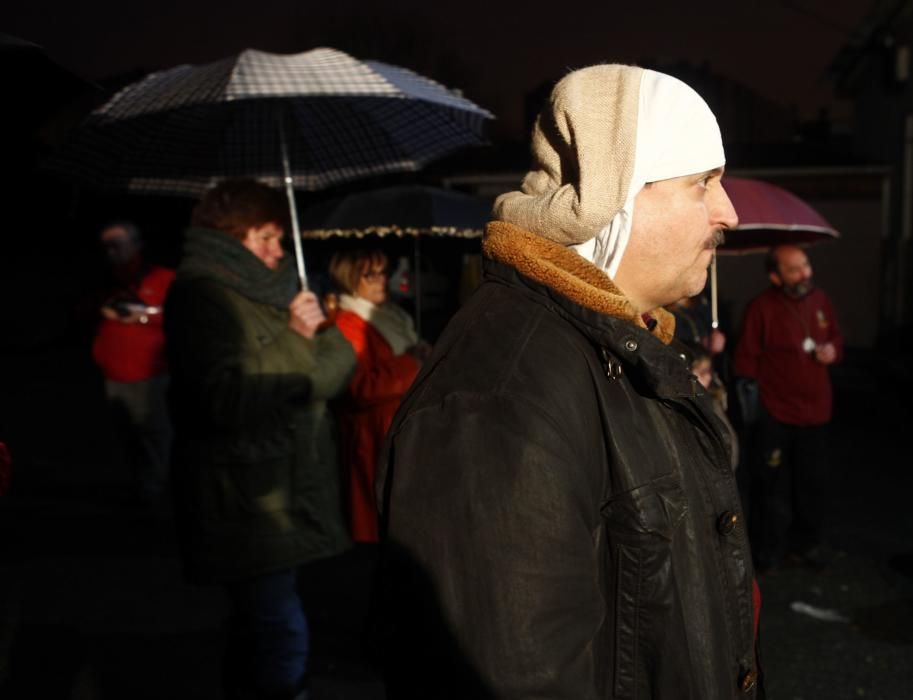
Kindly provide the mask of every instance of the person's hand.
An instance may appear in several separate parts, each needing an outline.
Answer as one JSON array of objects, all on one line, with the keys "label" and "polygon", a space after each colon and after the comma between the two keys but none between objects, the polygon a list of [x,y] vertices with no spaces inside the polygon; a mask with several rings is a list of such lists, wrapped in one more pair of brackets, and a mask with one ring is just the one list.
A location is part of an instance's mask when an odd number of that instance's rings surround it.
[{"label": "person's hand", "polygon": [[725,349],[726,337],[724,333],[717,329],[713,329],[707,341],[707,350],[713,355],[719,354]]},{"label": "person's hand", "polygon": [[317,330],[326,319],[315,294],[309,291],[302,291],[297,294],[288,307],[289,313],[289,320],[288,324],[291,329],[306,338],[313,338]]},{"label": "person's hand", "polygon": [[825,343],[817,345],[814,352],[816,360],[821,363],[827,365],[833,363],[836,359],[836,349],[832,343]]},{"label": "person's hand", "polygon": [[146,324],[149,320],[149,316],[144,312],[140,310],[134,310],[127,314],[118,313],[115,309],[109,306],[102,306],[101,311],[104,318],[126,324]]}]

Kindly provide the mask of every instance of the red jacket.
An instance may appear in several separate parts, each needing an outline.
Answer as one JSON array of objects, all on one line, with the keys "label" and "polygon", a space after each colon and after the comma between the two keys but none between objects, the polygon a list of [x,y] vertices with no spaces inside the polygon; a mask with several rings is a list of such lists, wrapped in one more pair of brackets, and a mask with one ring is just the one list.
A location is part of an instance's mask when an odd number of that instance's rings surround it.
[{"label": "red jacket", "polygon": [[391,347],[379,332],[369,323],[351,311],[340,310],[336,318],[336,325],[354,348],[357,358],[357,369],[345,398],[339,405],[340,448],[341,464],[349,479],[347,498],[350,533],[354,540],[364,542],[376,542],[378,538],[378,520],[375,493],[375,464],[386,433],[398,408],[402,397],[417,376],[419,365],[411,355],[394,355]]},{"label": "red jacket", "polygon": [[[147,324],[132,323],[128,324],[106,318],[101,320],[93,345],[93,357],[107,379],[122,382],[132,382],[144,380],[167,372],[164,354],[164,334],[162,324],[162,314],[149,314]],[[133,291],[148,306],[163,306],[169,288],[176,274],[170,269],[153,266]]]},{"label": "red jacket", "polygon": [[783,423],[799,426],[821,425],[830,421],[832,413],[832,391],[828,367],[817,361],[812,353],[802,350],[803,339],[810,336],[817,344],[832,343],[837,351],[837,362],[843,357],[843,341],[831,303],[825,293],[817,288],[801,299],[792,299],[776,287],[771,287],[753,300],[746,311],[740,336],[734,355],[735,374],[757,380],[763,405],[773,418]]}]

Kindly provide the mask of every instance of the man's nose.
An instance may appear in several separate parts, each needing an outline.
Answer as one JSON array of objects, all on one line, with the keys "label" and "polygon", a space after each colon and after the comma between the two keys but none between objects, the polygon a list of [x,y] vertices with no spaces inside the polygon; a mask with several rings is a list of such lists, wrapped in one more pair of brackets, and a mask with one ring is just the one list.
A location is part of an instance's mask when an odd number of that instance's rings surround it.
[{"label": "man's nose", "polygon": [[281,259],[284,255],[284,250],[281,244],[278,240],[274,240],[272,244],[272,253],[277,259]]},{"label": "man's nose", "polygon": [[728,229],[733,229],[738,225],[739,219],[730,199],[721,183],[718,191],[718,195],[712,203],[711,216],[711,222],[715,225],[720,225]]}]

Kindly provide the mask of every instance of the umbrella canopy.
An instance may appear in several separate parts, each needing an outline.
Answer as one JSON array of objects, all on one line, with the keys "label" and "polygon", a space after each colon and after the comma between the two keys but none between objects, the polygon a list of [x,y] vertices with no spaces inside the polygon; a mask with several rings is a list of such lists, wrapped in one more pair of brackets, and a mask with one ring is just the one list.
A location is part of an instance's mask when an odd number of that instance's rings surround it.
[{"label": "umbrella canopy", "polygon": [[477,238],[482,236],[486,222],[490,219],[491,202],[484,198],[428,186],[409,185],[384,188],[349,194],[309,208],[301,212],[300,221],[302,237],[324,239],[336,236],[351,237],[397,235],[430,235],[466,238]]},{"label": "umbrella canopy", "polygon": [[72,144],[51,164],[90,183],[135,191],[198,195],[219,179],[252,176],[277,186],[285,182],[282,155],[287,157],[295,189],[317,190],[355,179],[392,172],[413,171],[462,147],[483,143],[482,124],[493,115],[443,86],[406,69],[374,61],[363,62],[335,49],[321,48],[293,55],[281,55],[252,50],[207,65],[185,65],[152,74],[122,90],[89,117]]},{"label": "umbrella canopy", "polygon": [[839,238],[839,234],[825,219],[808,204],[787,190],[759,180],[726,176],[722,181],[739,218],[739,225],[727,233],[725,243],[717,249],[720,254],[738,254],[765,251],[777,245],[785,243],[803,245]]},{"label": "umbrella canopy", "polygon": [[417,329],[421,335],[423,325],[421,259],[419,239],[422,235],[470,239],[481,237],[491,213],[491,203],[488,199],[434,187],[415,185],[404,185],[377,189],[348,194],[308,208],[301,213],[300,229],[302,237],[312,239],[328,239],[334,237],[363,237],[367,235],[385,236],[390,235],[414,237],[414,294]]}]

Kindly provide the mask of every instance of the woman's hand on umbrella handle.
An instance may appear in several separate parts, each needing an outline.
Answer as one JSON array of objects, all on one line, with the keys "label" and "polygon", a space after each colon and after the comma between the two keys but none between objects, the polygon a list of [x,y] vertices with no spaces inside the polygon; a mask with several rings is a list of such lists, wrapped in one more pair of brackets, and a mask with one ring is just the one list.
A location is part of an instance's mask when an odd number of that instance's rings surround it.
[{"label": "woman's hand on umbrella handle", "polygon": [[289,313],[289,328],[306,338],[313,338],[318,329],[326,319],[315,294],[309,291],[302,291],[297,294],[288,307]]}]

